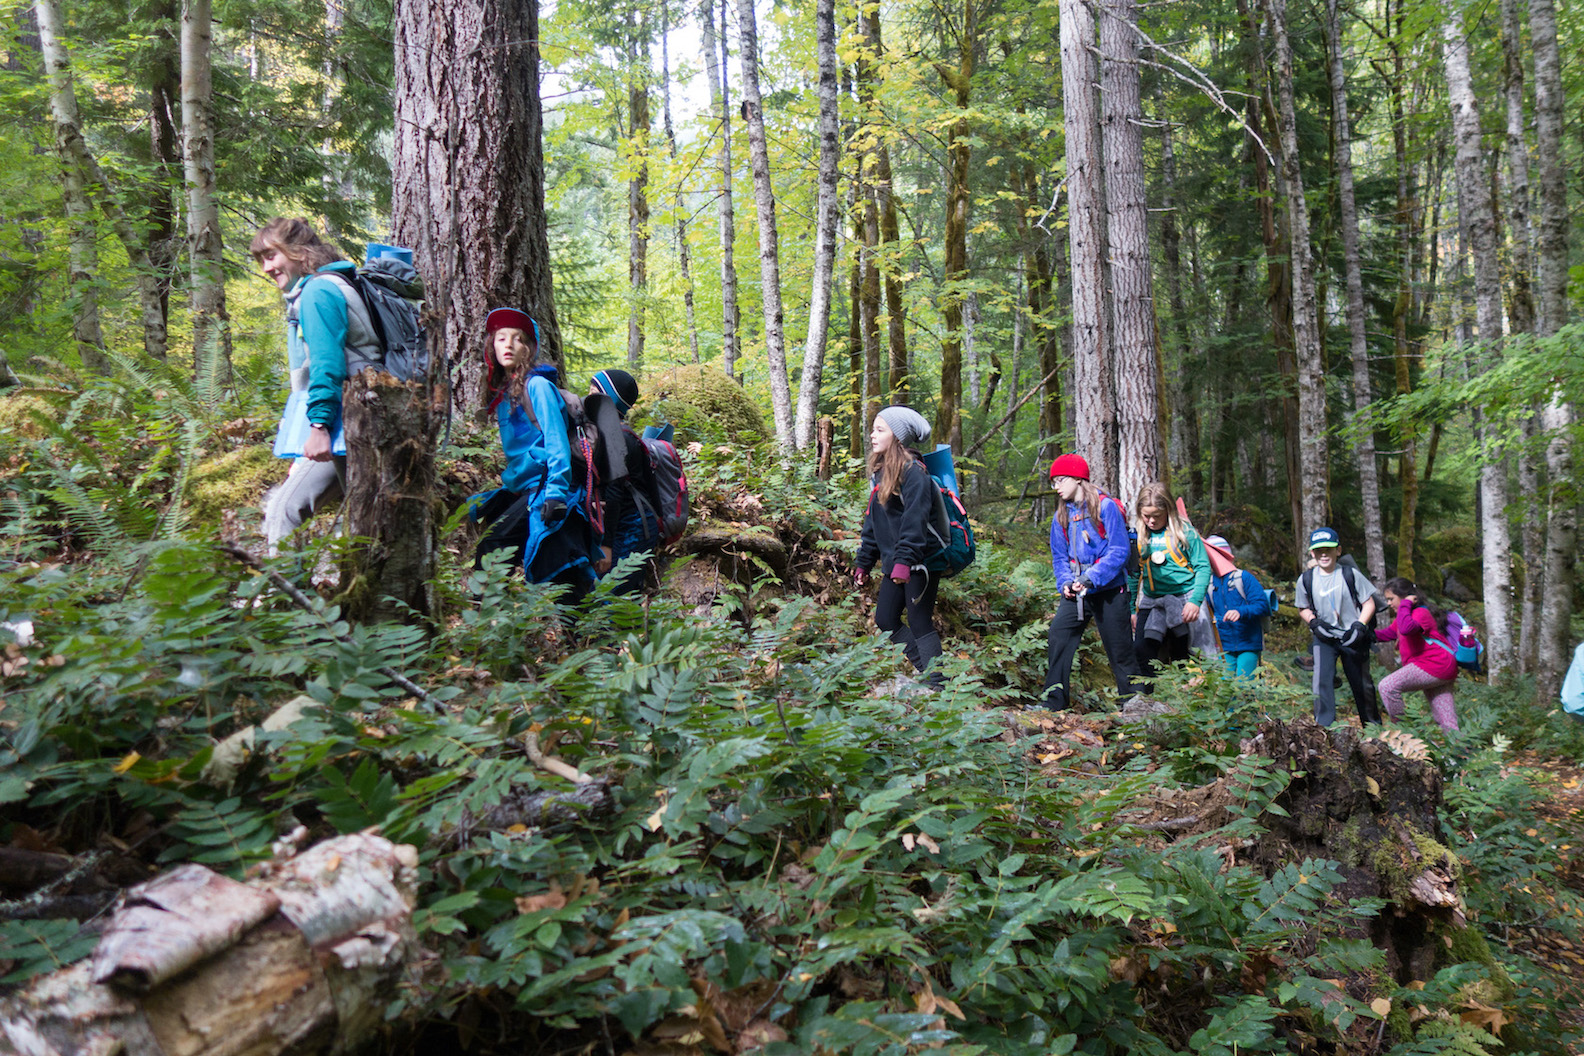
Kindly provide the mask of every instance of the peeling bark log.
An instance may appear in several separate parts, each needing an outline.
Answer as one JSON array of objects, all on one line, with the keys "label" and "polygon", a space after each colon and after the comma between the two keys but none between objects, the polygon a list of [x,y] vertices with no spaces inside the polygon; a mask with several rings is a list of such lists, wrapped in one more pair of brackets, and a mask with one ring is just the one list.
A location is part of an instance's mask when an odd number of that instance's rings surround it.
[{"label": "peeling bark log", "polygon": [[450,834],[449,840],[460,841],[473,831],[503,831],[519,825],[535,828],[586,820],[614,812],[615,806],[610,784],[602,779],[574,786],[570,791],[540,791],[527,794],[511,794],[489,809],[475,816],[465,817],[462,824]]},{"label": "peeling bark log", "polygon": [[684,554],[728,554],[732,551],[745,551],[761,558],[779,573],[785,569],[788,558],[787,546],[780,538],[768,532],[737,532],[720,529],[713,529],[693,533],[685,537],[676,545]]},{"label": "peeling bark log", "polygon": [[44,977],[0,1003],[0,1053],[54,1056],[122,1053],[126,1056],[270,1056],[351,1050],[377,1026],[385,1003],[377,999],[394,988],[416,948],[409,921],[416,899],[417,851],[366,833],[326,841],[295,859],[267,864],[251,884],[238,884],[191,864],[134,890],[112,921],[93,958]]}]

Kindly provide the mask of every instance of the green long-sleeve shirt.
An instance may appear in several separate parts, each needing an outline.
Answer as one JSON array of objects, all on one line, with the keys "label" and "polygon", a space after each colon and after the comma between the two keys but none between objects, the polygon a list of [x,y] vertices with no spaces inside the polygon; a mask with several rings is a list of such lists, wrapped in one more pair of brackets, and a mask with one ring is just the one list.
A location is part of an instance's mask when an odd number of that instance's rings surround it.
[{"label": "green long-sleeve shirt", "polygon": [[[1140,566],[1141,592],[1149,597],[1185,595],[1188,601],[1196,605],[1203,604],[1212,576],[1209,560],[1202,539],[1192,527],[1184,525],[1186,545],[1177,549],[1168,530],[1147,533],[1147,537],[1141,541]],[[1184,557],[1188,563],[1185,567],[1173,555],[1174,549],[1177,557]],[[1161,558],[1158,564],[1155,558],[1158,553]]]}]

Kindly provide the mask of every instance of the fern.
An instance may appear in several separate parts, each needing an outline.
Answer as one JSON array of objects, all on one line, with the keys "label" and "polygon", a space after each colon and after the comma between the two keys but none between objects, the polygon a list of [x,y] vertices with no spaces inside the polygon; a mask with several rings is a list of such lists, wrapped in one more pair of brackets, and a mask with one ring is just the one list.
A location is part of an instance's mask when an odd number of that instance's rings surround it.
[{"label": "fern", "polygon": [[97,945],[98,933],[83,930],[75,920],[16,920],[0,921],[0,965],[10,964],[12,971],[0,978],[0,984],[20,983],[35,975],[64,967],[90,954]]},{"label": "fern", "polygon": [[1257,934],[1299,926],[1316,911],[1330,890],[1344,878],[1337,871],[1338,863],[1326,860],[1306,859],[1300,863],[1286,865],[1260,886],[1255,902],[1244,902],[1243,911],[1250,921],[1250,931]]},{"label": "fern", "polygon": [[225,866],[240,866],[267,856],[274,831],[272,814],[244,805],[240,797],[231,797],[216,804],[189,797],[180,814],[171,824],[170,833],[177,841],[160,856],[162,861],[188,859],[205,864]]}]

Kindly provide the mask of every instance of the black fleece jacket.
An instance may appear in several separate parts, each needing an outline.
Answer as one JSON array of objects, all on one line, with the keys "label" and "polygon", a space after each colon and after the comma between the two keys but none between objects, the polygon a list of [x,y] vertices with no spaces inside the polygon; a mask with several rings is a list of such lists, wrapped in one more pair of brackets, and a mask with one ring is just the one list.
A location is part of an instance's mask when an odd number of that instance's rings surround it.
[{"label": "black fleece jacket", "polygon": [[903,472],[898,491],[883,506],[873,485],[856,558],[857,567],[868,572],[880,561],[884,574],[889,574],[895,565],[937,567],[942,547],[933,529],[938,489],[921,462],[916,460]]}]

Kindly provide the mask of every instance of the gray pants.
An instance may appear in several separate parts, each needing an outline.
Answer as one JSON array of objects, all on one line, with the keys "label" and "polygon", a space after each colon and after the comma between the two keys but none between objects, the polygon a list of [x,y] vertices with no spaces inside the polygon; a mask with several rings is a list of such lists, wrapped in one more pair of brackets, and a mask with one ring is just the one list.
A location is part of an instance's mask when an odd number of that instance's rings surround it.
[{"label": "gray pants", "polygon": [[263,505],[264,514],[263,527],[270,557],[277,554],[279,541],[295,530],[314,513],[319,503],[339,499],[342,495],[342,481],[345,471],[345,456],[338,456],[329,461],[317,462],[304,458],[295,459],[287,478],[266,495]]},{"label": "gray pants", "polygon": [[1312,642],[1312,653],[1315,662],[1312,683],[1315,722],[1322,726],[1330,726],[1336,720],[1336,708],[1334,679],[1336,667],[1339,661],[1349,685],[1362,724],[1380,724],[1376,698],[1376,689],[1370,675],[1371,653],[1367,650],[1344,649],[1317,640]]}]

